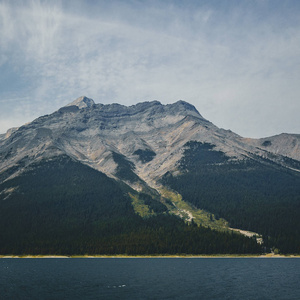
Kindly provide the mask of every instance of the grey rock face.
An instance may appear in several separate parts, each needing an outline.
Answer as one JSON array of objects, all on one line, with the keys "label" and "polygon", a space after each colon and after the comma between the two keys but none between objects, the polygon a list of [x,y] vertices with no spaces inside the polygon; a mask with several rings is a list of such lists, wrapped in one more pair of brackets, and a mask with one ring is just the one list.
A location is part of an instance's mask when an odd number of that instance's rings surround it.
[{"label": "grey rock face", "polygon": [[[216,146],[216,150],[222,151],[233,160],[241,160],[253,155],[267,157],[276,161],[282,161],[281,156],[284,155],[297,160],[300,160],[299,135],[286,135],[257,140],[243,138],[232,132],[221,129],[202,117],[193,105],[183,101],[179,101],[173,104],[163,105],[157,101],[139,103],[129,107],[118,104],[105,105],[101,104],[95,104],[93,100],[85,97],[80,97],[68,105],[49,115],[43,116],[20,128],[11,130],[5,135],[0,137],[0,174],[18,165],[15,172],[9,172],[9,177],[18,174],[32,163],[45,158],[50,159],[55,156],[64,154],[114,178],[118,178],[117,164],[114,153],[121,155],[131,163],[133,171],[140,179],[130,182],[123,178],[122,180],[138,190],[143,188],[147,185],[153,188],[159,187],[157,181],[168,171],[175,172],[184,149],[184,145],[189,141],[196,141],[210,143]],[[4,176],[2,180],[8,179]]]},{"label": "grey rock face", "polygon": [[93,106],[95,104],[93,100],[84,96],[82,96],[78,98],[72,102],[67,105],[66,106],[66,107],[71,106],[76,106],[80,109]]},{"label": "grey rock face", "polygon": [[271,152],[275,154],[279,154],[296,160],[300,161],[300,134],[291,134],[283,133],[278,135],[270,137],[259,139],[253,139],[253,140],[249,142],[252,143],[258,147],[267,151]]}]

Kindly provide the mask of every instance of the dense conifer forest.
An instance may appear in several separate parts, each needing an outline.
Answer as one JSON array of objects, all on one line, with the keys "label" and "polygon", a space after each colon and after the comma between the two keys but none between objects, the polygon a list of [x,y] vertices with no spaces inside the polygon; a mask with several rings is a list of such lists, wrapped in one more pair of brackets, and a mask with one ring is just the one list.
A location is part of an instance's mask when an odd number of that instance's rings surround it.
[{"label": "dense conifer forest", "polygon": [[215,150],[213,145],[195,142],[189,142],[186,146],[183,158],[181,159],[179,169],[181,173],[177,177],[168,172],[163,178],[162,183],[182,194],[184,200],[193,204],[197,207],[208,211],[229,221],[231,227],[253,231],[262,234],[266,246],[279,248],[281,253],[300,253],[300,177],[298,173],[291,170],[284,169],[268,160],[254,157],[239,161],[232,161],[221,152]]},{"label": "dense conifer forest", "polygon": [[[187,224],[178,217],[167,214],[165,206],[146,194],[138,195],[157,214],[147,218],[142,218],[135,213],[128,192],[132,193],[136,192],[101,173],[63,156],[47,161],[43,161],[34,165],[22,175],[4,182],[0,187],[1,191],[14,190],[11,194],[3,192],[0,195],[0,254],[55,254],[59,255],[108,254],[126,254],[130,255],[145,254],[216,254],[229,253],[240,254],[261,253],[261,248],[254,239],[248,238],[234,233],[218,232],[197,225],[193,223]],[[115,156],[116,161],[124,158]],[[125,169],[118,169],[122,173]]]}]

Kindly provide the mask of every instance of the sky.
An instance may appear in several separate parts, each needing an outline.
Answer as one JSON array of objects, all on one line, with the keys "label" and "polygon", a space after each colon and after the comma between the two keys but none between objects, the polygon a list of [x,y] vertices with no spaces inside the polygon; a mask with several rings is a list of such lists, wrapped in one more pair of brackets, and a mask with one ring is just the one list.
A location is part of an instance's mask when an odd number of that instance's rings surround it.
[{"label": "sky", "polygon": [[53,0],[49,1],[35,0],[0,0],[0,133],[5,133],[7,129],[25,124],[40,116],[51,113],[83,95],[93,99],[96,103],[132,105],[139,102],[157,100],[164,104],[184,100],[194,105],[202,116],[221,128],[229,129],[245,137],[257,138],[270,136],[282,133],[300,133],[300,1],[296,0],[189,0],[148,0],[99,1],[93,0]]}]

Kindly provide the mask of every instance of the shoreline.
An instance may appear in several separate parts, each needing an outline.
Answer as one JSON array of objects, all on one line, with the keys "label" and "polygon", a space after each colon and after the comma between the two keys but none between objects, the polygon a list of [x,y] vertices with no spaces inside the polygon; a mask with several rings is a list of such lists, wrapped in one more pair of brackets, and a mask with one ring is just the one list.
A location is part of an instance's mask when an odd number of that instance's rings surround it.
[{"label": "shoreline", "polygon": [[15,258],[70,258],[300,258],[300,255],[286,255],[274,254],[252,255],[236,255],[232,254],[216,255],[123,255],[72,255],[68,256],[64,255],[0,255],[0,258],[6,258],[4,259]]}]

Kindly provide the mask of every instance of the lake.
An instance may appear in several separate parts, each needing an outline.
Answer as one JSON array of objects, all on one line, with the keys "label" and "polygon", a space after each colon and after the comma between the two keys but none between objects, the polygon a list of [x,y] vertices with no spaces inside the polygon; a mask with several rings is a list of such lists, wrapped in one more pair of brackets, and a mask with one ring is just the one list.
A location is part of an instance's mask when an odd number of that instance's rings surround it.
[{"label": "lake", "polygon": [[300,299],[300,258],[294,258],[75,258],[13,259],[1,258],[0,263],[0,299],[153,299],[240,299],[281,299]]}]

